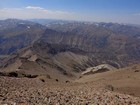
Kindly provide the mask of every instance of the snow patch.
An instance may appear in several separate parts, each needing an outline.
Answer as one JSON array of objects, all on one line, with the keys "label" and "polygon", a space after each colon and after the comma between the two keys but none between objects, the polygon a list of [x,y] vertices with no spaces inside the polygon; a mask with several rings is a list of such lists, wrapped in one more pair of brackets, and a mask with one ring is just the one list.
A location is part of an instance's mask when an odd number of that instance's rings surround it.
[{"label": "snow patch", "polygon": [[29,29],[32,27],[28,26],[26,27]]}]

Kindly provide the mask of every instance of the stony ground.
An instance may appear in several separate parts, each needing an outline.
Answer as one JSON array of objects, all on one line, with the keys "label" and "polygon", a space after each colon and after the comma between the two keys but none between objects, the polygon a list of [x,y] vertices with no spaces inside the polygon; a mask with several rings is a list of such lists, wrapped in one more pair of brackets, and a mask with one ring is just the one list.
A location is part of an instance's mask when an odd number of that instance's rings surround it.
[{"label": "stony ground", "polygon": [[103,86],[99,86],[98,83],[86,83],[82,84],[78,83],[61,83],[50,80],[51,81],[42,81],[39,79],[18,78],[4,77],[0,77],[0,105],[140,105],[140,98],[124,94],[121,94],[111,91],[108,86],[108,88],[104,88]]}]

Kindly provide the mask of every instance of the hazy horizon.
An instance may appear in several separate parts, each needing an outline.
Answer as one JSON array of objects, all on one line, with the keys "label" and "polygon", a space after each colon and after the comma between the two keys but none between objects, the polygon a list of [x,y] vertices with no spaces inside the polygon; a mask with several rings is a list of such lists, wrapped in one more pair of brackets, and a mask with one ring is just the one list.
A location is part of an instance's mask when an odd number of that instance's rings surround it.
[{"label": "hazy horizon", "polygon": [[40,0],[42,1],[38,0],[11,0],[3,0],[5,1],[0,1],[0,20],[11,18],[22,19],[26,20],[31,19],[48,19],[67,20],[81,21],[98,22],[106,22],[121,23],[136,24],[140,24],[140,5],[139,7],[140,1],[138,0],[103,0],[77,0]]}]

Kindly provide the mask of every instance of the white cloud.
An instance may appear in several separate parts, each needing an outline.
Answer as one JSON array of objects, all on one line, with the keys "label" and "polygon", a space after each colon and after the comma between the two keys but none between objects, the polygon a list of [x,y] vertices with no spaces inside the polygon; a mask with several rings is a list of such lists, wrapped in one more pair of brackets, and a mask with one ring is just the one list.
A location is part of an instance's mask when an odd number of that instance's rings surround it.
[{"label": "white cloud", "polygon": [[28,6],[24,8],[29,9],[34,9],[39,10],[43,10],[45,8],[33,6]]},{"label": "white cloud", "polygon": [[44,18],[59,19],[74,19],[75,15],[75,13],[72,13],[63,11],[55,10],[57,11],[50,10],[44,9],[46,8],[31,6],[26,6],[28,7],[20,8],[4,8],[0,9],[0,19],[12,18],[25,19],[41,18],[46,19]]},{"label": "white cloud", "polygon": [[112,22],[125,23],[129,23],[140,24],[140,20],[139,19],[140,13],[132,14],[115,14],[117,13],[113,14],[109,13],[108,14],[104,13],[104,14],[94,12],[89,14],[87,13],[76,13],[63,11],[57,10],[49,10],[41,7],[35,6],[26,6],[28,7],[16,8],[0,8],[0,19],[14,18],[23,19],[58,19],[75,20],[80,20],[89,21],[93,21],[102,22],[100,21],[108,22]]}]

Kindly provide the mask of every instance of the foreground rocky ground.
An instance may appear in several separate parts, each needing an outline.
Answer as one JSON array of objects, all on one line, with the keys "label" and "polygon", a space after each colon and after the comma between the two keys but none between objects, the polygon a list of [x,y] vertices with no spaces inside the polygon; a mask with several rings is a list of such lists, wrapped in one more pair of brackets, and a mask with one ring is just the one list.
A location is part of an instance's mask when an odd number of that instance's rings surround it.
[{"label": "foreground rocky ground", "polygon": [[140,105],[140,98],[124,94],[121,94],[114,92],[111,86],[106,86],[106,88],[98,83],[86,83],[82,84],[78,83],[60,83],[54,80],[43,80],[38,78],[34,79],[22,78],[2,77],[0,77],[0,105]]}]

